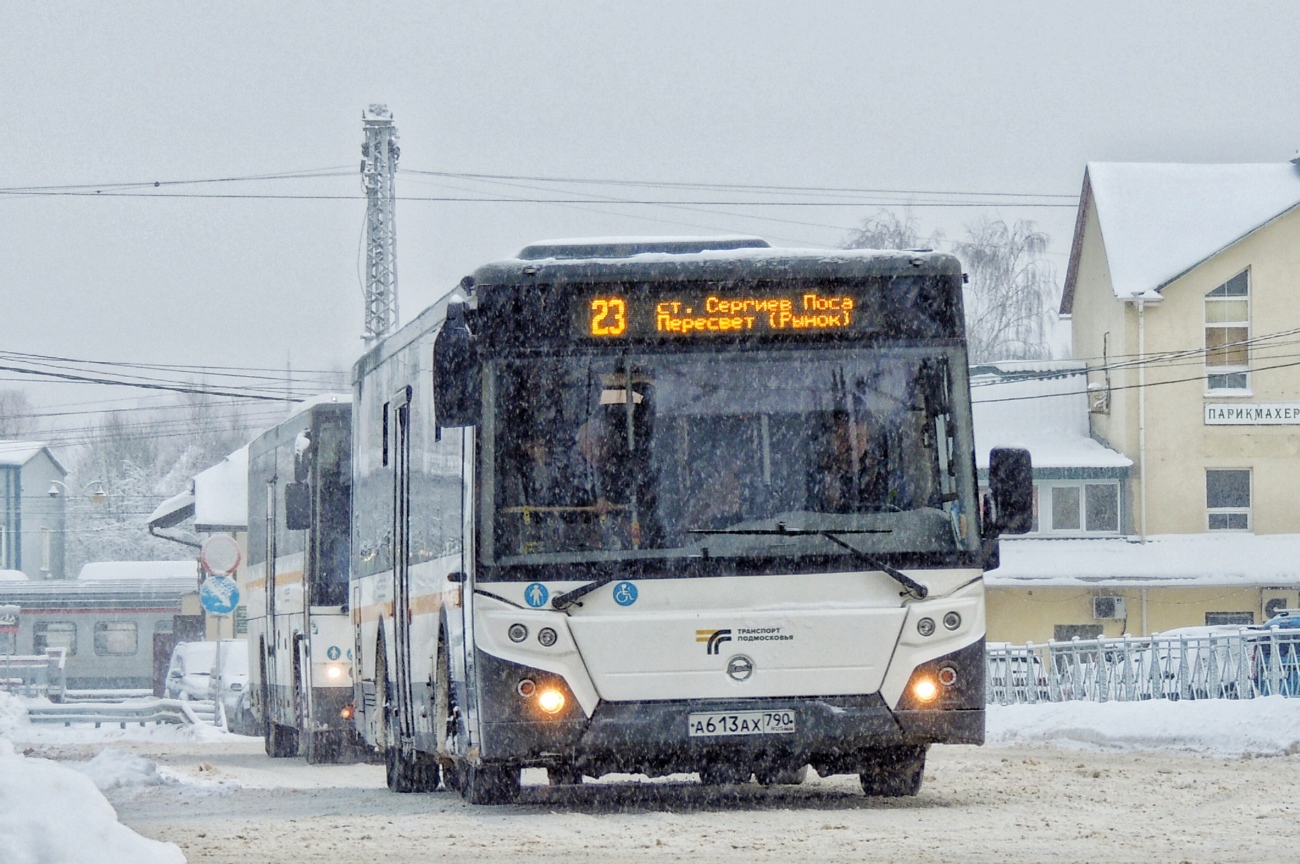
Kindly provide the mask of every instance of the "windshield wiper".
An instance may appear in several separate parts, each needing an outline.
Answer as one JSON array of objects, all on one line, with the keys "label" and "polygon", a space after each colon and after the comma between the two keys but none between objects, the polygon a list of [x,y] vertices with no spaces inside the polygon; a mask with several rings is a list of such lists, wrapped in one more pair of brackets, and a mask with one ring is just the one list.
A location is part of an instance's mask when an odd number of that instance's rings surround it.
[{"label": "windshield wiper", "polygon": [[593,591],[620,578],[622,574],[615,573],[596,579],[577,588],[554,597],[551,602],[552,607],[557,610],[564,611],[570,606],[575,604],[580,598]]},{"label": "windshield wiper", "polygon": [[776,529],[727,529],[711,530],[699,529],[691,530],[687,533],[706,535],[801,536],[821,536],[846,550],[857,560],[893,578],[907,589],[907,593],[917,599],[925,599],[928,595],[928,588],[890,565],[873,557],[843,541],[839,535],[892,533],[889,529],[849,529],[836,531],[813,529],[787,529],[783,523],[779,523]]}]

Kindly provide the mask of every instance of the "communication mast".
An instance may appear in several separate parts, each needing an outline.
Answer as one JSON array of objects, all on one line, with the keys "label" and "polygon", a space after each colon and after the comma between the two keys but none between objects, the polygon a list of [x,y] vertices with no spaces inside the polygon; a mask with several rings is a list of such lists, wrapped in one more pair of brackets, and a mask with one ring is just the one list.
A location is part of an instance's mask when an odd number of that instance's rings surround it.
[{"label": "communication mast", "polygon": [[398,136],[391,114],[386,105],[372,103],[363,113],[364,141],[362,145],[362,185],[367,197],[366,232],[366,268],[364,290],[365,314],[363,338],[369,345],[397,328],[398,317],[395,224],[395,191],[394,178],[400,153],[397,143]]}]

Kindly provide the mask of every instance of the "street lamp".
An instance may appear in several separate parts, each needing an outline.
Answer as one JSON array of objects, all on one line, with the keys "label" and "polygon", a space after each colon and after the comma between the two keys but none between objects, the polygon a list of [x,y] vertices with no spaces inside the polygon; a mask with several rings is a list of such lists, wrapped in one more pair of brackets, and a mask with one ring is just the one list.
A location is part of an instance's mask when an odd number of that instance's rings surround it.
[{"label": "street lamp", "polygon": [[[96,480],[91,482],[85,489],[91,502],[100,507],[108,501],[108,494],[101,481]],[[66,483],[58,480],[52,480],[50,487],[47,491],[47,495],[52,498],[58,498],[64,494],[72,494]]]}]

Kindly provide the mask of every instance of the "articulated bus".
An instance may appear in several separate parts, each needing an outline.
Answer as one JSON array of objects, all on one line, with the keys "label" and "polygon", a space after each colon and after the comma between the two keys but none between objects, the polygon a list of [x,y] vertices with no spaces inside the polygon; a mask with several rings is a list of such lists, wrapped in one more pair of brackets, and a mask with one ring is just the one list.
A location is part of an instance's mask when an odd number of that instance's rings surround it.
[{"label": "articulated bus", "polygon": [[463,280],[461,290],[372,349],[355,367],[352,611],[356,637],[358,723],[367,741],[385,752],[390,788],[412,792],[444,782],[478,804],[513,800],[523,767],[544,767],[554,785],[610,773],[698,773],[705,783],[800,783],[809,765],[821,774],[857,773],[868,795],[915,795],[931,743],[981,743],[984,736],[984,570],[997,565],[997,535],[1027,530],[1032,492],[1027,451],[994,450],[986,502],[978,506],[959,261],[933,252],[777,250],[756,238],[538,243]]},{"label": "articulated bus", "polygon": [[352,629],[348,613],[349,521],[351,508],[351,401],[347,394],[318,397],[303,404],[290,418],[262,434],[249,446],[248,611],[249,668],[253,715],[262,725],[267,754],[276,758],[303,754],[310,763],[331,762],[356,754],[359,744],[352,719]]}]

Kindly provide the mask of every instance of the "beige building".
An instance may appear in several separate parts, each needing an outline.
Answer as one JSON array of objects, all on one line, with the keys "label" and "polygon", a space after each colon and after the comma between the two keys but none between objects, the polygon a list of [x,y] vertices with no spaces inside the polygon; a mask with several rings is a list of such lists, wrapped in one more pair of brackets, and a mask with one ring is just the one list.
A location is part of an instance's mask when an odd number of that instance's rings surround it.
[{"label": "beige building", "polygon": [[1278,607],[1300,604],[1300,163],[1233,165],[1089,164],[1085,177],[1061,310],[1071,321],[1074,357],[1086,365],[1090,438],[1133,462],[1120,497],[1125,504],[1123,538],[1066,541],[1011,540],[1004,543],[1004,568],[990,574],[989,639],[1021,642],[1073,635],[1143,633],[1210,623],[1257,623]]}]

